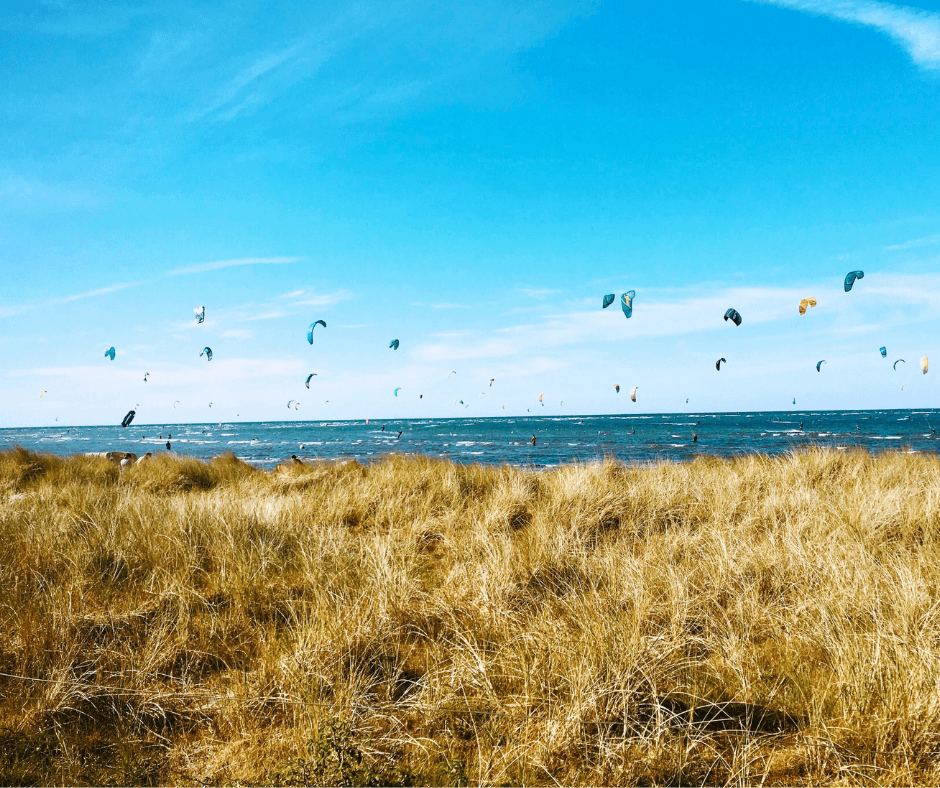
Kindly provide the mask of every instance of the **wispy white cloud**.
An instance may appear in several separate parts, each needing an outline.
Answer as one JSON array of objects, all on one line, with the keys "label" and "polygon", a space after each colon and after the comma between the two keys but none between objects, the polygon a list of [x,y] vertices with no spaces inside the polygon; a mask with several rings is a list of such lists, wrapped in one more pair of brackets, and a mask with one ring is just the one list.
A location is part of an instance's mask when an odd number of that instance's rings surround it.
[{"label": "wispy white cloud", "polygon": [[922,9],[866,0],[749,0],[767,5],[773,5],[871,27],[890,37],[904,49],[919,67],[930,70],[940,69],[940,14]]},{"label": "wispy white cloud", "polygon": [[273,265],[288,264],[300,261],[303,257],[256,257],[252,258],[243,258],[220,261],[206,262],[171,270],[169,275],[178,275],[207,272],[233,267],[256,265]]},{"label": "wispy white cloud", "polygon": [[145,282],[130,282],[128,283],[120,283],[97,289],[54,299],[48,303],[55,304],[62,304],[103,295],[138,286]]},{"label": "wispy white cloud", "polygon": [[940,242],[940,234],[936,234],[929,236],[911,240],[906,242],[885,247],[885,251],[900,251],[934,245]]},{"label": "wispy white cloud", "polygon": [[26,303],[0,307],[0,318],[17,316],[40,307],[64,304],[76,301],[105,295],[144,284],[144,282],[129,282],[127,283],[119,283],[94,290],[50,299],[42,302]]},{"label": "wispy white cloud", "polygon": [[351,296],[346,290],[329,293],[322,293],[310,290],[299,290],[289,294],[286,294],[281,297],[293,299],[293,305],[319,306],[323,306],[335,304],[347,299]]},{"label": "wispy white cloud", "polygon": [[[746,336],[756,327],[798,321],[792,325],[801,328],[825,325],[832,336],[871,334],[901,324],[930,319],[940,311],[940,274],[906,275],[870,272],[879,279],[875,288],[869,277],[848,296],[830,282],[820,282],[799,287],[730,288],[691,292],[678,292],[643,290],[631,320],[625,321],[621,314],[595,308],[543,313],[538,320],[493,329],[474,343],[459,342],[457,337],[435,335],[439,340],[416,348],[414,357],[428,361],[524,357],[546,351],[579,346],[601,347],[627,339],[682,338],[712,332],[726,332],[733,338],[739,330],[720,319],[728,307],[734,305],[743,316]],[[797,307],[801,298],[810,295],[817,297],[820,305],[803,318],[799,317]]]},{"label": "wispy white cloud", "polygon": [[432,309],[468,309],[471,308],[467,305],[456,303],[441,303],[432,305]]},{"label": "wispy white cloud", "polygon": [[[198,120],[234,102],[246,89],[263,76],[296,58],[303,50],[306,44],[302,42],[259,58],[223,84],[211,99],[192,110],[185,118],[189,121]],[[230,106],[227,119],[234,117]],[[246,99],[242,98],[239,104],[246,104]]]}]

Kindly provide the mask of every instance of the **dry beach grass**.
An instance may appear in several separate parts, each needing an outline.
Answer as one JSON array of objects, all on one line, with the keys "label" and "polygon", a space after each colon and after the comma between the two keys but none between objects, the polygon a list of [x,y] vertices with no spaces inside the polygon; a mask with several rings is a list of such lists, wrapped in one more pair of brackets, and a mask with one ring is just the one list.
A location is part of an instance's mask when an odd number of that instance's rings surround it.
[{"label": "dry beach grass", "polygon": [[296,466],[266,474],[229,457],[208,463],[166,456],[123,471],[101,458],[55,458],[19,450],[0,454],[0,776],[7,783],[188,784],[939,784],[940,774],[940,460],[937,456],[810,451],[793,455],[632,467],[609,463],[535,472],[396,456],[366,467],[355,463]]}]

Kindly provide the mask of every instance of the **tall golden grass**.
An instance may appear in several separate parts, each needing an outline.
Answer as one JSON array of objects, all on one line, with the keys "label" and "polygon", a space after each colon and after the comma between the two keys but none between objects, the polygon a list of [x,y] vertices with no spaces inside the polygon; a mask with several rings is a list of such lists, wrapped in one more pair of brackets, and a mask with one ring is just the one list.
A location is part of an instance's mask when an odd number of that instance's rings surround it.
[{"label": "tall golden grass", "polygon": [[372,465],[332,463],[262,472],[228,456],[208,463],[166,456],[122,471],[102,458],[61,459],[18,450],[0,454],[0,768],[3,783],[190,784],[940,784],[940,460],[936,456],[809,451],[791,455],[630,467],[611,462],[539,472],[395,456]]}]

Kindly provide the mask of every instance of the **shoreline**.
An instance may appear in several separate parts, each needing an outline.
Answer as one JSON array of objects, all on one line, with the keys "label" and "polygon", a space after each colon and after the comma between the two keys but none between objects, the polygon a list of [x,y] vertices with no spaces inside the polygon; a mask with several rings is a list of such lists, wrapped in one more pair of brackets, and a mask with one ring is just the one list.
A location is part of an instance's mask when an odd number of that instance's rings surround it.
[{"label": "shoreline", "polygon": [[811,447],[827,447],[844,450],[861,447],[873,453],[902,449],[930,453],[940,449],[940,413],[892,410],[863,413],[858,411],[743,414],[640,415],[487,419],[402,420],[387,422],[319,422],[234,425],[181,425],[15,430],[0,431],[0,450],[18,445],[34,451],[50,451],[62,456],[88,452],[123,451],[141,455],[166,448],[205,460],[228,451],[259,467],[272,467],[293,455],[314,460],[350,460],[371,463],[391,453],[445,457],[459,463],[549,467],[614,459],[632,465],[664,460],[685,461],[708,455],[731,457],[749,453],[778,454]]}]

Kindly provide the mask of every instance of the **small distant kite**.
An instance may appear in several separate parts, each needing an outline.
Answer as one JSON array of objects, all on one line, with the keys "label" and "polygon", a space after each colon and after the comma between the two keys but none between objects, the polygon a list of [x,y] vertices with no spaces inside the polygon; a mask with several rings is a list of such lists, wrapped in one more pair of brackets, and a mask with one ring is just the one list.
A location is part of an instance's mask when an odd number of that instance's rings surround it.
[{"label": "small distant kite", "polygon": [[39,396],[41,399],[46,392],[47,394],[47,390],[42,390],[39,392]]},{"label": "small distant kite", "polygon": [[125,428],[130,425],[136,415],[136,411],[132,409],[126,415],[123,420],[121,424],[122,428]]},{"label": "small distant kite", "polygon": [[317,375],[317,373],[312,373],[307,376],[307,377],[305,381],[305,385],[309,390],[311,378]]},{"label": "small distant kite", "polygon": [[893,365],[893,369],[896,371],[896,369],[897,363],[901,362],[906,364],[906,361],[902,358],[900,358],[895,361]]},{"label": "small distant kite", "polygon": [[844,282],[844,288],[845,292],[850,292],[856,280],[864,277],[864,272],[860,270],[847,272]]},{"label": "small distant kite", "polygon": [[489,380],[489,386],[491,387],[496,379],[492,378],[490,379]]},{"label": "small distant kite", "polygon": [[398,393],[401,389],[401,387],[398,387],[394,389],[394,396],[398,397]]},{"label": "small distant kite", "polygon": [[614,387],[616,392],[619,393],[620,391],[620,386],[619,384],[615,384]]},{"label": "small distant kite", "polygon": [[622,294],[621,299],[622,309],[627,319],[631,318],[633,309],[633,301],[635,297],[635,292],[633,289]]},{"label": "small distant kite", "polygon": [[886,347],[882,346],[880,349],[881,356],[884,358],[887,356]]},{"label": "small distant kite", "polygon": [[614,293],[604,295],[602,308],[606,309],[608,307],[613,303],[616,297]]},{"label": "small distant kite", "polygon": [[816,307],[817,303],[816,299],[812,297],[808,297],[802,299],[799,304],[799,313],[802,317],[806,312],[808,307]]},{"label": "small distant kite", "polygon": [[173,408],[176,409],[177,405],[181,402],[179,401],[175,401],[173,404]]},{"label": "small distant kite", "polygon": [[730,308],[724,313],[724,320],[726,321],[731,320],[736,326],[740,326],[742,322],[742,318],[739,312],[736,309]]},{"label": "small distant kite", "polygon": [[920,361],[921,369],[923,374],[928,374],[928,356],[923,356]]},{"label": "small distant kite", "polygon": [[630,395],[631,401],[636,402],[636,396],[637,388],[639,387],[633,387],[631,390]]},{"label": "small distant kite", "polygon": [[211,361],[213,356],[212,350],[207,345],[200,354],[200,358],[204,355],[206,356],[208,361]]},{"label": "small distant kite", "polygon": [[327,326],[325,320],[320,319],[310,324],[307,334],[308,343],[312,345],[313,343],[313,333],[317,324],[322,325],[325,329]]},{"label": "small distant kite", "polygon": [[115,354],[115,349],[112,345],[108,350],[105,351],[104,356],[109,358],[113,361],[115,358],[116,352]]},{"label": "small distant kite", "polygon": [[447,377],[449,378],[451,376],[457,374],[456,371],[452,370],[453,371],[450,371]]},{"label": "small distant kite", "polygon": [[723,357],[718,360],[715,362],[716,370],[720,371],[720,365],[722,362],[727,363],[725,357],[724,359]]},{"label": "small distant kite", "polygon": [[817,372],[821,372],[821,366],[823,363],[827,363],[825,359],[818,361],[816,365]]},{"label": "small distant kite", "polygon": [[388,348],[396,350],[399,348],[400,343],[398,339],[393,339],[389,344]]},{"label": "small distant kite", "polygon": [[202,324],[205,319],[205,307],[201,306],[193,309],[197,322],[197,324]]},{"label": "small distant kite", "polygon": [[145,374],[143,380],[145,382],[147,382],[149,377],[149,372],[145,372]]}]

